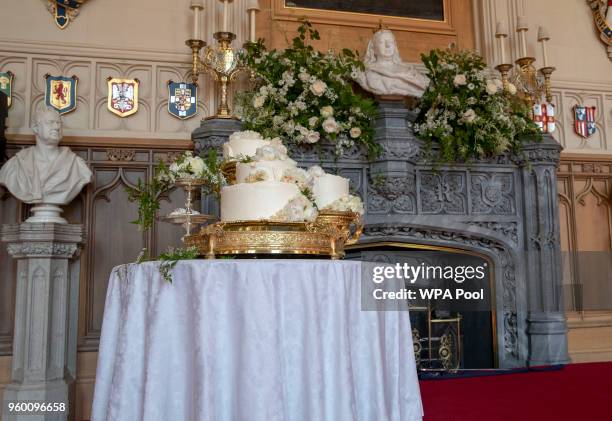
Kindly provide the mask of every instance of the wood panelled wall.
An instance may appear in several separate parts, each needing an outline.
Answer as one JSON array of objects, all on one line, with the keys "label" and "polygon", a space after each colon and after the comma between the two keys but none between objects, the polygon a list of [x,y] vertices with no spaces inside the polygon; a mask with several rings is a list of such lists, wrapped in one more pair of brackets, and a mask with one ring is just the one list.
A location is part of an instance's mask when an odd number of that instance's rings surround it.
[{"label": "wood panelled wall", "polygon": [[[598,310],[605,310],[607,303],[600,298],[612,296],[612,276],[608,271],[601,272],[601,264],[609,265],[612,251],[612,157],[573,155],[563,155],[558,174],[559,209],[561,233],[561,245],[564,252],[564,280],[566,307],[569,311],[577,311],[593,309],[595,303]],[[593,267],[584,267],[585,263],[592,262]],[[611,303],[608,297],[607,306]]]},{"label": "wood panelled wall", "polygon": [[[88,162],[94,174],[94,181],[65,209],[64,216],[70,223],[84,224],[86,228],[86,243],[80,256],[81,262],[79,328],[79,351],[97,350],[101,326],[107,284],[111,269],[117,265],[134,261],[144,247],[149,249],[152,255],[157,255],[168,247],[180,245],[180,230],[165,224],[156,224],[150,233],[144,234],[131,222],[137,218],[137,206],[127,200],[126,187],[134,187],[139,179],[148,180],[159,160],[167,160],[191,146],[191,141],[156,142],[151,140],[130,140],[131,147],[123,147],[120,139],[91,139],[68,142],[74,151]],[[0,251],[0,355],[10,355],[12,338],[15,288],[15,262],[6,252],[6,248],[3,244]],[[21,222],[27,217],[28,207],[19,204],[6,190],[0,187],[0,224]],[[184,203],[184,196],[181,190],[173,190],[162,202],[161,213],[165,214]],[[12,141],[9,147],[9,156],[34,142],[28,136]]]}]

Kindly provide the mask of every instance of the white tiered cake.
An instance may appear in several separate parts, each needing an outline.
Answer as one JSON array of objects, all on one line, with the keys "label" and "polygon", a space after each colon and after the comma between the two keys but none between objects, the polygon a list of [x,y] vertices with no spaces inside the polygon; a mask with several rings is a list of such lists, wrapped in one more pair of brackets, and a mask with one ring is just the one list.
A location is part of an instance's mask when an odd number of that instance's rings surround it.
[{"label": "white tiered cake", "polygon": [[236,167],[236,184],[224,187],[221,191],[221,220],[225,222],[238,221],[253,221],[264,220],[282,222],[292,222],[313,221],[318,215],[317,209],[363,212],[363,207],[359,198],[349,194],[349,179],[326,173],[321,167],[315,166],[306,171],[297,167],[297,163],[288,157],[286,148],[279,139],[264,139],[256,132],[245,131],[234,133],[223,147],[225,158],[248,158],[249,162],[237,162]]}]

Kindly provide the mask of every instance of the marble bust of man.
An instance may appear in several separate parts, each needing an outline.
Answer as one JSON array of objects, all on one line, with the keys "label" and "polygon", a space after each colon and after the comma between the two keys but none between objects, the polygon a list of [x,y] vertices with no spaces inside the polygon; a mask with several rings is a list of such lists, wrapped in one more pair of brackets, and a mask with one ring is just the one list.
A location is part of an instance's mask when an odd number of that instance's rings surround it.
[{"label": "marble bust of man", "polygon": [[369,42],[364,60],[365,71],[357,73],[356,81],[366,90],[380,96],[402,96],[421,97],[429,83],[429,79],[417,71],[414,66],[402,61],[394,34],[390,30],[380,29],[375,33]]},{"label": "marble bust of man", "polygon": [[0,185],[5,185],[11,194],[23,202],[37,205],[32,210],[35,214],[25,222],[48,222],[67,223],[59,215],[61,209],[56,205],[65,205],[72,201],[79,193],[84,186],[91,181],[92,173],[85,161],[74,153],[67,147],[58,147],[62,137],[62,124],[60,114],[52,108],[43,108],[36,114],[33,129],[36,139],[36,145],[20,151],[0,168]]}]

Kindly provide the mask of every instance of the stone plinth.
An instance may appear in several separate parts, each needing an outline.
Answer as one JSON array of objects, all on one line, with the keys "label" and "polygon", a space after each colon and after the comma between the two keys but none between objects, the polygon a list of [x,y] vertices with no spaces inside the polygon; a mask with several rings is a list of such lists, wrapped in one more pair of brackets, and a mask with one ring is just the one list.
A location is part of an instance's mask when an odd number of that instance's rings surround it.
[{"label": "stone plinth", "polygon": [[4,416],[4,421],[53,421],[68,420],[74,406],[74,385],[76,374],[76,348],[79,284],[79,264],[77,259],[84,236],[82,225],[43,223],[25,223],[17,225],[3,225],[0,239],[7,244],[8,253],[17,260],[17,286],[15,308],[15,320],[11,380],[4,390],[3,402],[4,408],[8,402],[35,401],[49,403],[64,403],[69,411],[63,414],[50,412],[45,415],[22,415]]}]

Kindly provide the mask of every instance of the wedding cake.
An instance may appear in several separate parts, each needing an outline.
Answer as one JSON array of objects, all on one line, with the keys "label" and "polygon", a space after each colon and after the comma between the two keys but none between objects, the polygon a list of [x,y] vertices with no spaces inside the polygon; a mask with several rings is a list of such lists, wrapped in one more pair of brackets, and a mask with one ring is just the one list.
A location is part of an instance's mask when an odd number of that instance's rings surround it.
[{"label": "wedding cake", "polygon": [[247,130],[233,133],[229,138],[229,141],[223,144],[223,159],[237,159],[251,157],[255,155],[258,148],[268,145],[270,141],[265,139],[257,132]]},{"label": "wedding cake", "polygon": [[326,173],[320,166],[313,166],[306,171],[298,167],[296,162],[287,156],[287,149],[280,139],[264,139],[256,132],[245,131],[234,133],[223,147],[224,157],[242,157],[241,162],[236,163],[236,184],[226,186],[221,189],[221,220],[225,222],[263,220],[282,222],[295,222],[312,221],[316,219],[319,210],[350,211],[363,214],[363,206],[359,198],[349,194],[349,179]]}]

